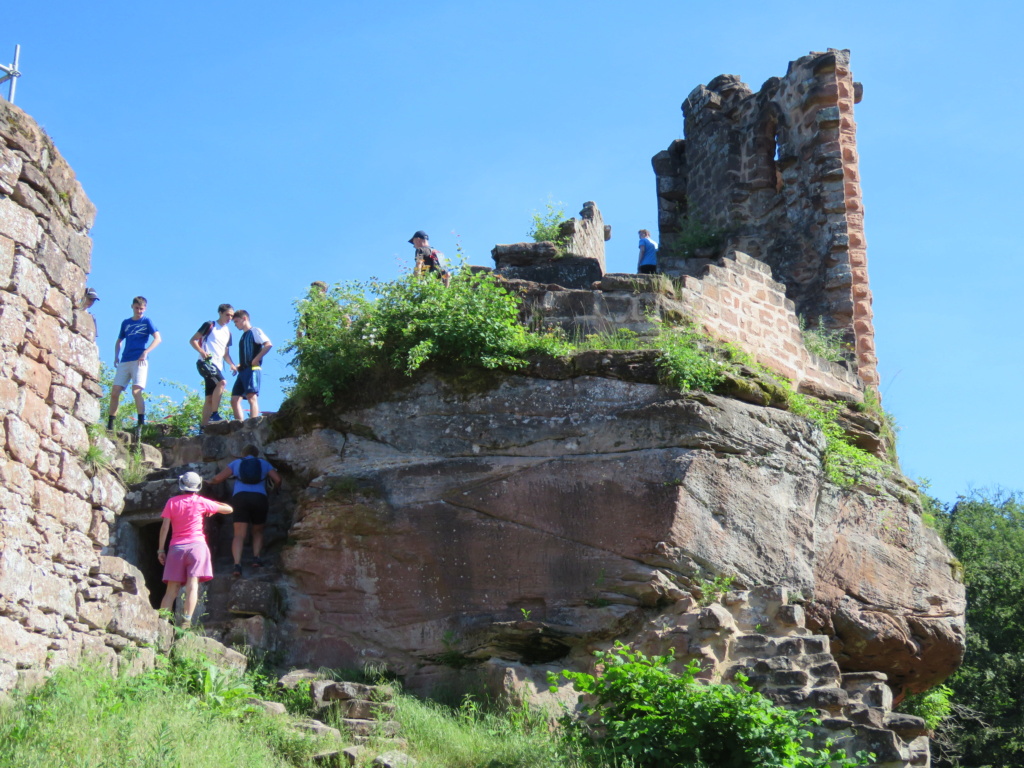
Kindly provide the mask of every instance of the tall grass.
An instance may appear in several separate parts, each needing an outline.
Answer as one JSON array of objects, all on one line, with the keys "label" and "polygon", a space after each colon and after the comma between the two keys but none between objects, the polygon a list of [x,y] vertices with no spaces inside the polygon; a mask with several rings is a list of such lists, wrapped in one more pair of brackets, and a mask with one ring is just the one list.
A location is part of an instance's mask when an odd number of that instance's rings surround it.
[{"label": "tall grass", "polygon": [[454,709],[433,701],[423,701],[401,694],[394,701],[399,705],[395,718],[402,724],[401,733],[409,742],[408,752],[419,761],[420,768],[477,768],[483,766],[500,766],[504,768],[626,768],[600,759],[585,761],[574,747],[563,738],[560,731],[553,729],[546,714],[526,706],[512,706],[500,712],[487,711],[470,697],[466,697],[460,707]]},{"label": "tall grass", "polygon": [[165,670],[155,670],[133,678],[111,676],[107,670],[94,666],[60,669],[36,691],[15,693],[10,701],[0,707],[0,765],[12,768],[262,768],[313,765],[312,756],[322,745],[291,730],[286,718],[275,717],[243,707],[225,707],[188,693],[184,687],[168,683]]}]

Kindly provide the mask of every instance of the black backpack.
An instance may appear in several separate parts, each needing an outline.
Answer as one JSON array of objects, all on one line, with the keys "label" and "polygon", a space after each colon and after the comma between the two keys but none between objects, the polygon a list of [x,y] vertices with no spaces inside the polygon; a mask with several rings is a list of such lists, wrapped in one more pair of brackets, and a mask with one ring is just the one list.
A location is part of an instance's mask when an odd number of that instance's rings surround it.
[{"label": "black backpack", "polygon": [[263,470],[262,465],[259,459],[251,456],[242,459],[239,465],[237,475],[238,480],[243,483],[249,485],[255,485],[259,483],[263,480]]}]

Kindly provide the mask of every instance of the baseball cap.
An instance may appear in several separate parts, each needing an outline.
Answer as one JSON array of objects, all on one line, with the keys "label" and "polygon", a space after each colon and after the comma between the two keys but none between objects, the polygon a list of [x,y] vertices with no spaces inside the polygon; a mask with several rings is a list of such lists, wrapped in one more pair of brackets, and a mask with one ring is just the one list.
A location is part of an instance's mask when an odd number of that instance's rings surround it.
[{"label": "baseball cap", "polygon": [[198,492],[202,487],[203,481],[201,477],[198,473],[190,471],[180,476],[179,481],[179,489],[186,492]]},{"label": "baseball cap", "polygon": [[412,245],[413,239],[420,238],[425,240],[429,240],[429,236],[423,230],[418,230],[412,237],[408,242]]}]

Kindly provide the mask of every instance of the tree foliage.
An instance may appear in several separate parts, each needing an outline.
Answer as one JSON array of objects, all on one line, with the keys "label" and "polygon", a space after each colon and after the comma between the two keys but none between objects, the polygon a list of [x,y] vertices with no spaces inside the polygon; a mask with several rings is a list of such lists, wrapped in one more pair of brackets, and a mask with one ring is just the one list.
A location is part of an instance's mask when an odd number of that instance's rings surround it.
[{"label": "tree foliage", "polygon": [[955,702],[978,712],[981,717],[961,724],[957,745],[963,754],[959,764],[966,766],[1018,766],[1024,764],[1024,628],[1024,507],[1018,494],[977,492],[962,498],[948,510],[939,509],[936,518],[939,529],[958,561],[953,567],[962,569],[967,595],[967,645],[963,666],[947,683],[955,692]]}]

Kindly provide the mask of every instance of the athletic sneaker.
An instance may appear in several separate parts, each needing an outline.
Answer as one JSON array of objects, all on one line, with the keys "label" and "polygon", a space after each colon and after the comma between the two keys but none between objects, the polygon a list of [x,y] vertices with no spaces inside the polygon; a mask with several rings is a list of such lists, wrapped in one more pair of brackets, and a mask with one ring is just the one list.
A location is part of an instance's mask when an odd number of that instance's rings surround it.
[{"label": "athletic sneaker", "polygon": [[263,560],[259,557],[254,557],[252,563],[252,567],[257,568],[262,568],[264,564]]},{"label": "athletic sneaker", "polygon": [[242,568],[240,564],[234,564],[232,572],[232,578],[238,578],[242,576]]},{"label": "athletic sneaker", "polygon": [[212,423],[222,421],[224,420],[218,412],[214,412],[210,417],[209,421]]}]

